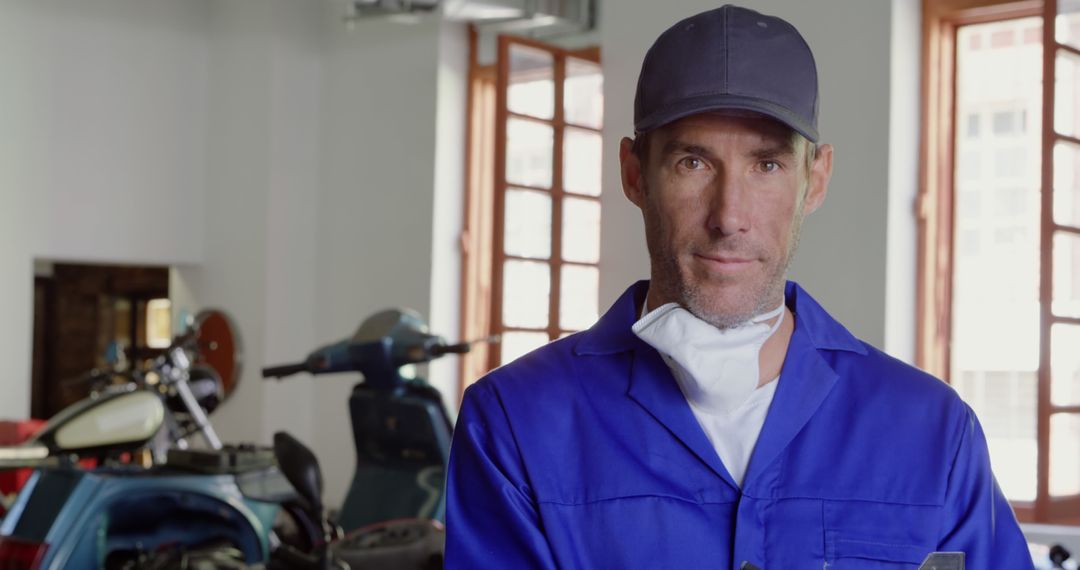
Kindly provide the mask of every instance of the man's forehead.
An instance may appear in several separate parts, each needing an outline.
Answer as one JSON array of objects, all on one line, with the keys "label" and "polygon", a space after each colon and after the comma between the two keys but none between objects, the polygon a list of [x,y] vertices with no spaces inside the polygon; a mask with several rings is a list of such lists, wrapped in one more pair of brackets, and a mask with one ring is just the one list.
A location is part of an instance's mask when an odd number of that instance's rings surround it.
[{"label": "man's forehead", "polygon": [[763,145],[776,146],[791,152],[795,151],[795,142],[798,137],[794,130],[776,120],[764,115],[747,111],[733,110],[729,111],[712,111],[683,118],[655,130],[666,142],[694,135],[731,134],[745,135]]}]

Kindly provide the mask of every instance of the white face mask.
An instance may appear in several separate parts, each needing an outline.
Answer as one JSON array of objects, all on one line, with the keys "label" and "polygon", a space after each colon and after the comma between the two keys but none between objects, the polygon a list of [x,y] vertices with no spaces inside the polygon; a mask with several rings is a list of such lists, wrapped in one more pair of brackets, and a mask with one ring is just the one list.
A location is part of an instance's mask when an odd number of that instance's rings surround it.
[{"label": "white face mask", "polygon": [[[633,325],[632,330],[639,338],[659,351],[667,363],[685,396],[692,405],[705,412],[715,414],[731,413],[747,400],[759,385],[759,355],[761,347],[779,328],[783,321],[784,305],[754,318],[749,322],[736,328],[722,330],[698,318],[676,303],[668,303],[646,314]],[[766,322],[777,317],[776,322],[770,327]]]}]

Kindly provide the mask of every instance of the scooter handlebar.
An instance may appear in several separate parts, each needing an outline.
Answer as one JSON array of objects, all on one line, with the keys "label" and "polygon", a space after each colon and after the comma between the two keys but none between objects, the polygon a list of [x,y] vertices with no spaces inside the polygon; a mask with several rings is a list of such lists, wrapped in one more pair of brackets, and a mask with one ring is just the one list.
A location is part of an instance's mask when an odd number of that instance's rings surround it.
[{"label": "scooter handlebar", "polygon": [[281,378],[299,373],[308,372],[308,366],[306,362],[301,363],[274,366],[263,368],[262,373],[263,378]]}]

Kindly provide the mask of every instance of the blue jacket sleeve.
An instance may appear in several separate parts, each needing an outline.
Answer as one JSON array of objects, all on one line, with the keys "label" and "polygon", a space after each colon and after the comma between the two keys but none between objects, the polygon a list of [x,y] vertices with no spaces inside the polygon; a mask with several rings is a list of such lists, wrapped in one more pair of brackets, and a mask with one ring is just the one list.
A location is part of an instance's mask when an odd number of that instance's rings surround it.
[{"label": "blue jacket sleeve", "polygon": [[961,551],[966,553],[966,567],[974,569],[990,568],[1027,569],[1033,568],[1033,562],[1026,542],[1010,506],[993,477],[985,436],[973,411],[965,405],[960,430],[959,444],[950,474],[939,551]]},{"label": "blue jacket sleeve", "polygon": [[536,505],[507,417],[497,394],[488,382],[481,382],[466,391],[454,434],[448,471],[445,567],[449,569],[507,568],[520,569],[556,567],[542,528]]}]

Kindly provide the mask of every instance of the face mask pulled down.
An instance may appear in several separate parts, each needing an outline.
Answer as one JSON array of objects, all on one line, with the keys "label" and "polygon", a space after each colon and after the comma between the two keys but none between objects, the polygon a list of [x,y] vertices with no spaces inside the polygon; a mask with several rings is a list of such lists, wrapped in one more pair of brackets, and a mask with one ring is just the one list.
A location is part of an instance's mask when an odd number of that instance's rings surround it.
[{"label": "face mask pulled down", "polygon": [[[732,413],[749,398],[759,384],[759,354],[763,345],[782,325],[784,314],[784,305],[754,318],[742,325],[731,329],[720,329],[698,318],[677,303],[669,303],[647,313],[633,325],[632,330],[642,340],[659,351],[667,363],[686,398],[697,409],[715,415]],[[777,321],[771,326],[766,323],[775,317]]]}]

